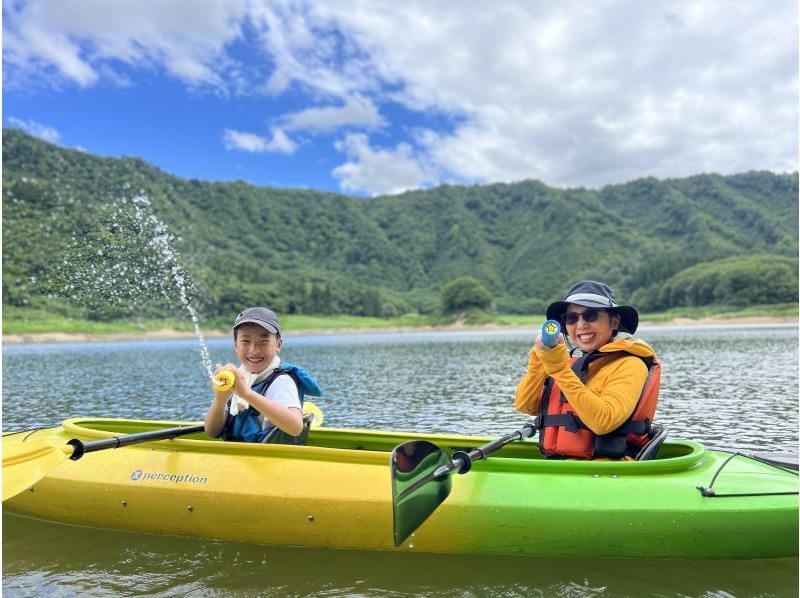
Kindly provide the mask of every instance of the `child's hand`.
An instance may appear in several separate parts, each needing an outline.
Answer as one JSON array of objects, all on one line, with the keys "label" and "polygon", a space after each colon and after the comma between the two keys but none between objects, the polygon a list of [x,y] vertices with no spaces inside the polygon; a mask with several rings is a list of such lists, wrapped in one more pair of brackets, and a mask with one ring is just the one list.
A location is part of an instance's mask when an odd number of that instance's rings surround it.
[{"label": "child's hand", "polygon": [[243,397],[249,389],[243,377],[239,373],[237,366],[232,363],[228,363],[220,367],[221,371],[230,371],[235,375],[232,388],[230,390],[238,396]]},{"label": "child's hand", "polygon": [[234,390],[236,382],[238,378],[237,374],[237,369],[229,364],[225,366],[217,363],[214,377],[212,380],[212,388],[215,394],[215,399],[226,399]]}]

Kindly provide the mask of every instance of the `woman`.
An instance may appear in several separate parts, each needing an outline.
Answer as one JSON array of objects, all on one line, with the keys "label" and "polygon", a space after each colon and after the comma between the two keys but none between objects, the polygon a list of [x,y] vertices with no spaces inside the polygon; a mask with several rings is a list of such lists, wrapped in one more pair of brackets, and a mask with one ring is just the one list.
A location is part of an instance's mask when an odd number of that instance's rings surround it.
[{"label": "woman", "polygon": [[539,416],[536,425],[540,430],[539,448],[549,458],[595,458],[632,459],[652,436],[651,423],[655,414],[661,370],[652,348],[641,340],[630,338],[616,338],[619,332],[635,333],[638,323],[638,312],[632,306],[618,305],[610,288],[604,283],[588,280],[573,285],[568,291],[564,300],[552,303],[547,309],[547,318],[561,322],[565,335],[583,355],[577,359],[570,359],[563,338],[552,348],[545,345],[539,333],[531,350],[528,371],[516,389],[515,407],[519,411]]}]

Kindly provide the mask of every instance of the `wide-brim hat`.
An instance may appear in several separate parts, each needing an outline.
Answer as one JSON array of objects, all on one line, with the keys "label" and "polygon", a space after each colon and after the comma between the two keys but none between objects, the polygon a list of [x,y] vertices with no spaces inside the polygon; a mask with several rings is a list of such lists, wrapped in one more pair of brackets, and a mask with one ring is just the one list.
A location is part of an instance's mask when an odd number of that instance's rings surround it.
[{"label": "wide-brim hat", "polygon": [[245,310],[238,314],[235,320],[233,327],[234,332],[240,326],[246,323],[251,323],[259,325],[269,332],[280,335],[281,329],[278,318],[274,311],[263,307],[253,307]]},{"label": "wide-brim hat", "polygon": [[632,306],[617,304],[613,293],[606,283],[588,280],[576,283],[568,290],[563,301],[558,301],[550,304],[547,309],[546,318],[562,322],[562,317],[566,312],[568,305],[573,304],[605,310],[618,314],[621,320],[619,331],[634,334],[638,326],[638,311]]}]

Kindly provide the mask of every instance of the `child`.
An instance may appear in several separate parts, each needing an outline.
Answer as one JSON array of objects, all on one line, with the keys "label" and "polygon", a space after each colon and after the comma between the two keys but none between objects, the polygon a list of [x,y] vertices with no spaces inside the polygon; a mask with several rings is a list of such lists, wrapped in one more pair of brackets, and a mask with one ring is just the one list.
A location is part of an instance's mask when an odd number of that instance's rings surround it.
[{"label": "child", "polygon": [[237,368],[234,364],[216,365],[216,374],[226,369],[236,374],[233,388],[224,391],[214,390],[214,399],[205,418],[205,432],[212,437],[222,437],[226,440],[253,442],[266,442],[276,427],[290,437],[299,437],[303,431],[302,403],[304,394],[319,396],[321,391],[316,383],[302,368],[281,362],[278,355],[282,345],[281,329],[277,315],[271,310],[261,307],[252,307],[241,312],[236,318],[233,328],[235,352],[242,365]]}]

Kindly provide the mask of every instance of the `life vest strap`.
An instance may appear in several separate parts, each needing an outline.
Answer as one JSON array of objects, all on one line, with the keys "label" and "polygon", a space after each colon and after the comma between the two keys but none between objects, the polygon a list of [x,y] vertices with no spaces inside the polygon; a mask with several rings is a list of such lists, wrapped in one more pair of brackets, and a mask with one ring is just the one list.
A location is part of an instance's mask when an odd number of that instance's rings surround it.
[{"label": "life vest strap", "polygon": [[574,433],[581,429],[589,429],[581,420],[578,416],[573,413],[565,413],[556,415],[542,414],[536,417],[536,427],[541,430],[545,427],[563,427],[568,431]]},{"label": "life vest strap", "polygon": [[[535,418],[535,422],[537,429],[541,430],[545,427],[563,427],[568,431],[574,433],[581,429],[591,430],[578,416],[571,412],[569,413],[555,415],[541,414]],[[646,418],[641,420],[631,420],[627,421],[613,431],[612,434],[646,434],[651,435],[652,431],[651,421]]]},{"label": "life vest strap", "polygon": [[652,435],[652,429],[650,420],[646,418],[641,420],[628,420],[615,430],[615,433],[630,434],[647,434],[648,436]]}]

